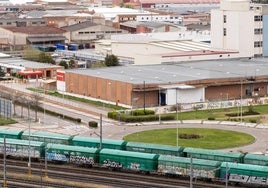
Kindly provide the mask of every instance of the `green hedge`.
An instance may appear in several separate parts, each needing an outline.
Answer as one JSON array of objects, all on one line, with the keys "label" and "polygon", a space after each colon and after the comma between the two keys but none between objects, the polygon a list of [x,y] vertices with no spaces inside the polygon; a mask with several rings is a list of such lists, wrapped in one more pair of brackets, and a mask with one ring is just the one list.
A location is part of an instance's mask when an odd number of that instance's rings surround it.
[{"label": "green hedge", "polygon": [[98,122],[93,121],[89,121],[91,122],[88,122],[89,127],[97,128],[98,126]]},{"label": "green hedge", "polygon": [[154,115],[155,113],[155,111],[153,110],[144,110],[138,109],[140,110],[135,110],[131,111],[131,113],[133,116],[137,116],[150,115]]},{"label": "green hedge", "polygon": [[[245,111],[247,112],[242,112],[242,116],[257,115],[261,114],[259,112],[251,111]],[[227,115],[225,116],[232,117],[236,117],[241,115],[241,113],[228,113],[224,115]]]},{"label": "green hedge", "polygon": [[[143,122],[154,121],[158,121],[159,119],[159,115],[143,115],[135,116],[130,114],[126,114],[122,112],[117,112],[113,111],[108,113],[108,118],[114,119],[119,121],[131,123],[129,122]],[[166,115],[161,115],[161,119],[162,121],[175,120],[175,119],[174,115],[170,114],[164,114]]]}]

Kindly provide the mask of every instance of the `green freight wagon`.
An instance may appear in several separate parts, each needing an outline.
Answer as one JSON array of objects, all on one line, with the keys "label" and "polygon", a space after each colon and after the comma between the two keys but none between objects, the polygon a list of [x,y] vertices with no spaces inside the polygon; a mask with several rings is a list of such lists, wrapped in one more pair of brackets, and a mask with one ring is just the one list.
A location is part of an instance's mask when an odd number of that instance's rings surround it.
[{"label": "green freight wagon", "polygon": [[[26,140],[10,139],[6,139],[6,154],[11,156],[20,157],[29,157],[29,155],[33,158],[39,158],[44,157],[45,143],[36,141]],[[0,147],[2,153],[4,150],[4,139],[2,138],[0,138]]]},{"label": "green freight wagon", "polygon": [[220,168],[220,178],[225,179],[226,179],[226,173],[228,176],[228,181],[233,182],[247,184],[262,185],[266,185],[267,188],[268,184],[268,167],[266,166],[253,165],[249,164],[229,163],[223,162]]},{"label": "green freight wagon", "polygon": [[183,154],[183,147],[169,146],[167,145],[151,144],[139,142],[127,142],[126,146],[126,150],[129,151],[139,152],[150,153],[165,155],[180,156],[184,155]]},{"label": "green freight wagon", "polygon": [[7,138],[17,139],[21,139],[21,137],[23,133],[23,131],[17,130],[4,129],[0,129],[0,138],[4,138],[4,136]]},{"label": "green freight wagon", "polygon": [[259,165],[264,166],[268,166],[268,156],[264,155],[250,154],[246,154],[248,155],[245,155],[244,159],[244,163],[247,164]]},{"label": "green freight wagon", "polygon": [[[182,157],[168,156],[160,155],[158,161],[158,172],[162,174],[171,174],[184,176],[188,176],[190,175],[190,171],[191,159],[189,158]],[[212,179],[219,176],[219,168],[221,164],[221,162],[217,161],[198,159],[192,158],[193,177],[200,178]]]},{"label": "green freight wagon", "polygon": [[185,157],[189,157],[201,159],[211,160],[225,162],[232,162],[243,163],[243,158],[245,154],[238,152],[228,152],[216,150],[203,149],[195,148],[186,148],[183,150],[184,156]]},{"label": "green freight wagon", "polygon": [[97,163],[98,163],[98,157],[99,149],[95,148],[82,147],[78,146],[73,146],[58,144],[53,144],[49,143],[46,147],[46,157],[48,161],[59,161],[71,163],[79,165],[92,166]]},{"label": "green freight wagon", "polygon": [[117,169],[115,168],[122,169],[126,169],[138,171],[155,172],[157,171],[157,164],[158,164],[157,160],[159,155],[153,154],[144,153],[136,152],[125,151],[108,149],[103,149],[100,151],[99,158],[99,162],[102,167],[110,168]]},{"label": "green freight wagon", "polygon": [[[89,137],[79,136],[74,136],[72,140],[72,145],[78,146],[91,147],[100,148],[100,138]],[[123,140],[104,139],[102,139],[102,140],[102,148],[110,149],[125,150],[125,147],[127,142]]]},{"label": "green freight wagon", "polygon": [[21,138],[25,140],[29,140],[29,135],[31,140],[43,142],[48,143],[61,144],[65,144],[69,145],[71,142],[71,138],[72,140],[73,136],[61,134],[55,133],[46,132],[34,131],[30,131],[30,136],[29,134],[29,131],[26,131],[22,134]]}]

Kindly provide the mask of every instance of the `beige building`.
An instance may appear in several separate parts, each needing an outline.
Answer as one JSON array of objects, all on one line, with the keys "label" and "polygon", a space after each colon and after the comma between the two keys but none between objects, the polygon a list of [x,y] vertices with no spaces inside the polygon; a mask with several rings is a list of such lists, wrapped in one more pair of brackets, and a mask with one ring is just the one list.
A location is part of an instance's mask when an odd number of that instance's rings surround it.
[{"label": "beige building", "polygon": [[[111,46],[111,53],[118,56],[119,58],[132,59],[135,65],[167,64],[179,62],[204,60],[223,59],[238,58],[238,52],[234,50],[224,50],[213,48],[207,43],[201,41],[207,41],[209,36],[205,33],[204,35],[196,34],[193,32],[165,32],[163,33],[151,33],[131,35],[120,35],[112,37]],[[107,46],[99,44],[97,44],[95,49],[103,53],[102,49],[107,49]]]},{"label": "beige building", "polygon": [[25,46],[30,45],[46,45],[58,43],[62,43],[69,42],[69,32],[63,29],[45,26],[28,26],[26,27],[0,27],[0,36],[2,36],[1,40],[2,44],[2,46],[6,46],[12,48],[10,49],[20,50],[24,49]]},{"label": "beige building", "polygon": [[70,36],[69,37],[71,42],[89,42],[94,40],[105,39],[110,39],[112,35],[126,33],[126,31],[119,29],[117,29],[113,27],[100,24],[97,24],[90,21],[86,21],[88,22],[84,22],[68,26],[64,27],[61,28],[68,31],[69,31]]}]

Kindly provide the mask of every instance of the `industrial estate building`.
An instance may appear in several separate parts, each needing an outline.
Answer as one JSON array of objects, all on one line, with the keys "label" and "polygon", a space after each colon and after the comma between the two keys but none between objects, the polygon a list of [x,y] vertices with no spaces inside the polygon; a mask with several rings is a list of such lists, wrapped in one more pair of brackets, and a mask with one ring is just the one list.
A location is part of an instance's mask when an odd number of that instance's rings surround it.
[{"label": "industrial estate building", "polygon": [[268,4],[257,4],[251,5],[250,1],[244,0],[238,1],[234,1],[222,0],[220,5],[220,9],[214,10],[211,11],[211,46],[215,48],[227,49],[238,50],[241,57],[249,57],[264,56],[268,56]]},{"label": "industrial estate building", "polygon": [[[241,100],[247,98],[257,99],[268,95],[268,80],[266,56],[266,27],[268,27],[266,20],[267,5],[263,5],[257,4],[252,6],[248,1],[230,1],[222,0],[219,10],[213,10],[211,16],[212,20],[211,33],[211,45],[194,40],[189,40],[184,35],[178,36],[177,40],[153,38],[148,40],[149,34],[139,35],[138,38],[134,35],[116,36],[112,42],[109,49],[106,47],[113,54],[127,58],[132,59],[135,65],[96,69],[90,70],[72,70],[58,73],[57,86],[59,90],[90,97],[96,100],[102,100],[125,106],[140,107],[144,106],[149,107],[161,105],[168,105],[198,103],[203,103],[208,101],[231,100]],[[261,56],[263,58],[255,58]]]},{"label": "industrial estate building", "polygon": [[105,101],[124,106],[141,107],[143,106],[150,107],[161,105],[173,105],[179,103],[183,104],[190,103],[200,103],[208,101],[213,101],[237,99],[252,97],[262,97],[268,95],[268,78],[267,69],[268,63],[263,59],[243,59],[239,60],[232,60],[189,62],[180,63],[172,65],[158,65],[136,66],[122,66],[109,68],[105,68],[81,70],[58,71],[57,76],[57,87],[59,91],[65,91],[71,93],[85,96],[97,100]]}]

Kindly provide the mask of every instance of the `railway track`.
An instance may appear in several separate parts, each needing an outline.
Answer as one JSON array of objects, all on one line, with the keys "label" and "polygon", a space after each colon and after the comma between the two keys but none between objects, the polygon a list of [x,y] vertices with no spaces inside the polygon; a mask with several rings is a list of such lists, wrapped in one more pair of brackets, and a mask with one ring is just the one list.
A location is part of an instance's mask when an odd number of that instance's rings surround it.
[{"label": "railway track", "polygon": [[[18,184],[22,184],[19,187],[24,187],[24,184],[28,185],[28,187],[32,186],[45,187],[66,187],[81,188],[106,186],[113,187],[137,187],[141,188],[145,187],[160,188],[178,188],[189,187],[189,180],[183,180],[176,178],[172,178],[164,176],[146,175],[138,173],[130,173],[114,171],[106,170],[108,169],[96,168],[92,169],[79,167],[71,165],[59,165],[49,163],[47,173],[49,178],[45,178],[45,170],[43,162],[31,162],[31,177],[28,176],[28,169],[29,169],[27,165],[28,161],[22,161],[8,159],[6,168],[7,170],[7,177],[8,187],[18,187],[18,186]],[[225,187],[222,185],[218,185],[201,182],[194,182],[193,184],[195,188],[199,188],[203,187],[214,188]],[[3,164],[2,158],[0,163]]]}]

